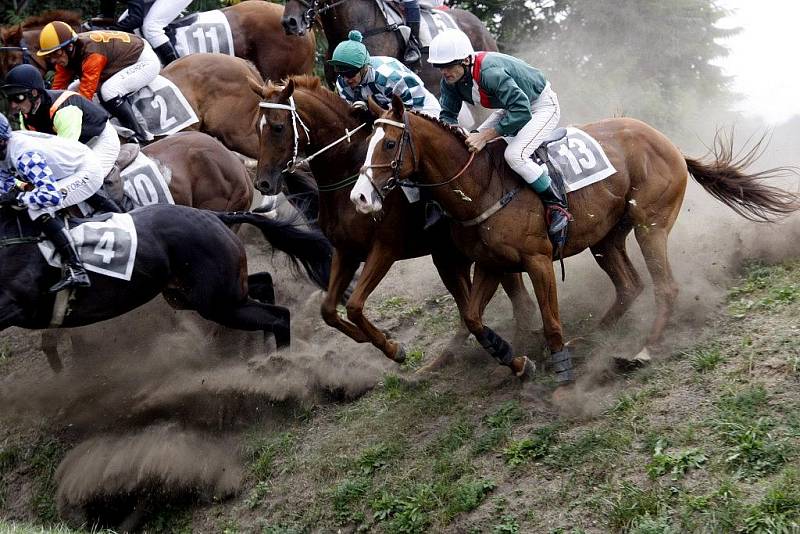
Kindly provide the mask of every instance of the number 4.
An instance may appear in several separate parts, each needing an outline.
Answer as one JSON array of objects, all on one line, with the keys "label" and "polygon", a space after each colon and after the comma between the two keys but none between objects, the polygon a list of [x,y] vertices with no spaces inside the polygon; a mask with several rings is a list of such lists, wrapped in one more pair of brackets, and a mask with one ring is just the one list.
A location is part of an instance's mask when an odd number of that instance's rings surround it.
[{"label": "number 4", "polygon": [[110,264],[115,255],[114,247],[115,243],[115,237],[113,231],[104,231],[93,251],[96,254],[102,258],[102,264]]}]

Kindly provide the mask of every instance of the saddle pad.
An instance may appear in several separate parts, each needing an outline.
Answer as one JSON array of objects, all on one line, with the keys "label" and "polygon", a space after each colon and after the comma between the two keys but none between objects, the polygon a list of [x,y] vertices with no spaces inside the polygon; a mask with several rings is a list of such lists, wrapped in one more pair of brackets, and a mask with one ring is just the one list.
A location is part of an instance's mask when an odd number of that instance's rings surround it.
[{"label": "saddle pad", "polygon": [[567,192],[575,191],[611,176],[617,171],[611,164],[599,143],[587,133],[575,127],[567,127],[567,135],[563,139],[550,143],[547,147],[550,161],[559,168],[564,178]]},{"label": "saddle pad", "polygon": [[163,136],[173,134],[199,121],[196,114],[180,90],[173,82],[159,75],[152,82],[135,93],[130,99],[134,109],[144,121],[149,132],[155,136]]},{"label": "saddle pad", "polygon": [[174,29],[175,37],[175,48],[180,57],[194,53],[220,53],[235,56],[231,29],[227,19],[220,9],[198,13],[191,24],[186,25],[178,21]]},{"label": "saddle pad", "polygon": [[[88,221],[71,228],[70,233],[86,269],[90,271],[126,281],[131,280],[138,244],[137,232],[130,214],[106,214],[93,220]],[[61,268],[60,256],[56,253],[52,244],[48,241],[42,241],[38,246],[46,261],[52,266]]]},{"label": "saddle pad", "polygon": [[169,189],[169,183],[170,173],[165,177],[157,163],[140,151],[134,161],[120,172],[126,197],[130,198],[135,207],[139,207],[154,204],[174,204],[174,200]]},{"label": "saddle pad", "polygon": [[[421,16],[420,33],[420,39],[422,47],[427,47],[435,36],[442,31],[446,29],[458,27],[451,15],[445,11],[440,9],[431,9],[431,7],[420,3]],[[389,25],[394,24],[400,26],[404,26],[405,22],[397,2],[390,0],[376,0],[379,6],[383,12]],[[408,40],[408,32],[403,32],[404,40]]]}]

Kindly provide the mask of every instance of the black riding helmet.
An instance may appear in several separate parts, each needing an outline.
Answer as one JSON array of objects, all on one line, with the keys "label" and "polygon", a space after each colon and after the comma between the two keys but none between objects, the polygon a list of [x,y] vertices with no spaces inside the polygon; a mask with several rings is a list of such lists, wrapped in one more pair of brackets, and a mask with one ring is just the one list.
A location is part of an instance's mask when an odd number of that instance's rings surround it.
[{"label": "black riding helmet", "polygon": [[25,93],[30,93],[32,89],[36,89],[40,92],[45,92],[45,86],[43,77],[35,66],[27,64],[22,64],[16,66],[9,71],[6,77],[5,83],[0,89],[8,96]]}]

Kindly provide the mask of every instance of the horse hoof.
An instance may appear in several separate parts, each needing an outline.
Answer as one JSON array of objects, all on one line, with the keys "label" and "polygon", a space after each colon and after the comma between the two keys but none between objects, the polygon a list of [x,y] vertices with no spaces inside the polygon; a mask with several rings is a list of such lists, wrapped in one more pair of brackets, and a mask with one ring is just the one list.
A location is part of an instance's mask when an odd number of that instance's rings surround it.
[{"label": "horse hoof", "polygon": [[437,371],[453,363],[454,355],[451,351],[445,351],[434,360],[416,370],[416,374],[422,374]]},{"label": "horse hoof", "polygon": [[399,364],[403,364],[407,356],[405,350],[403,346],[398,344],[398,347],[392,359],[394,361]]},{"label": "horse hoof", "polygon": [[525,356],[513,358],[511,366],[513,372],[516,377],[520,378],[520,380],[525,381],[532,379],[535,373],[536,368],[535,363]]},{"label": "horse hoof", "polygon": [[631,359],[619,357],[614,357],[614,363],[617,370],[621,372],[632,372],[648,365],[652,362],[652,358],[650,355],[649,350],[645,347],[635,356]]}]

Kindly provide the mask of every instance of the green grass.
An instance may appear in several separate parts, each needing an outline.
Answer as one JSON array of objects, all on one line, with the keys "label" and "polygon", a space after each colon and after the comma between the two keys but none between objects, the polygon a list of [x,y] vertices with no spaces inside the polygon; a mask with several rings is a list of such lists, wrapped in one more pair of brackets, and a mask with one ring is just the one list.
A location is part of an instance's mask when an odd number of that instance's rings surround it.
[{"label": "green grass", "polygon": [[545,457],[557,440],[557,428],[553,426],[548,426],[537,429],[532,436],[513,441],[502,451],[507,464],[511,466],[518,466],[525,463]]},{"label": "green grass", "polygon": [[685,451],[672,453],[666,452],[667,444],[664,440],[659,440],[655,446],[653,456],[646,469],[647,473],[651,479],[656,479],[669,473],[673,481],[683,477],[690,469],[701,469],[706,462],[708,458],[697,449],[690,449]]}]

